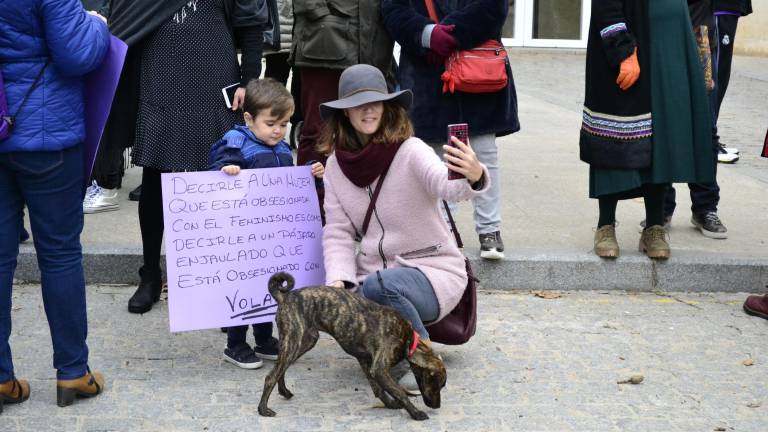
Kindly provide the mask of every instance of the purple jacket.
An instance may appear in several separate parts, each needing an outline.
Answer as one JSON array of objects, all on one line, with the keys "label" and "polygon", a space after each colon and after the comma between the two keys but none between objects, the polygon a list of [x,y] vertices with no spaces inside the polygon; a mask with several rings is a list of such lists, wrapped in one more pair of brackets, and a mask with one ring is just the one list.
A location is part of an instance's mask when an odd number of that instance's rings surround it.
[{"label": "purple jacket", "polygon": [[431,148],[419,139],[412,137],[402,143],[384,180],[376,205],[376,214],[372,218],[366,235],[362,240],[356,253],[355,234],[361,228],[370,201],[369,193],[379,180],[364,189],[356,186],[342,173],[334,154],[328,159],[324,179],[326,193],[324,207],[327,221],[322,233],[327,284],[339,280],[361,284],[366,276],[382,268],[415,267],[422,271],[432,284],[440,306],[439,320],[448,314],[460,300],[467,283],[464,258],[440,212],[440,200],[457,201],[467,200],[486,191],[490,185],[488,173],[484,166],[486,182],[481,190],[475,192],[466,180],[448,180],[448,170]]}]

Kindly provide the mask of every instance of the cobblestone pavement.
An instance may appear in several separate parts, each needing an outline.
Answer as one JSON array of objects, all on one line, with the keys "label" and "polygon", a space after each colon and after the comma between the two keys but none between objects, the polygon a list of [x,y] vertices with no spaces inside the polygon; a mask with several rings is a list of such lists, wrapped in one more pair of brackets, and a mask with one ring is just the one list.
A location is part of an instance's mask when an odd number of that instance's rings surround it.
[{"label": "cobblestone pavement", "polygon": [[[479,298],[479,326],[477,336],[465,347],[438,347],[448,366],[448,383],[443,392],[443,407],[438,410],[425,409],[431,418],[423,423],[410,420],[404,411],[387,411],[375,400],[355,360],[345,354],[328,336],[288,371],[286,382],[295,395],[289,402],[274,392],[269,405],[278,413],[276,418],[261,418],[255,411],[270,362],[258,371],[243,371],[220,361],[226,337],[217,330],[169,334],[165,301],[145,316],[128,314],[125,305],[133,290],[124,286],[88,286],[91,365],[108,377],[106,394],[63,409],[56,406],[49,336],[38,285],[16,285],[13,297],[14,332],[11,339],[17,375],[31,380],[32,398],[24,404],[7,406],[0,418],[0,431],[261,431],[345,431],[349,430],[480,431],[768,431],[768,355],[766,348],[768,321],[746,316],[741,310],[742,294],[699,294],[567,292],[557,299],[541,299],[527,292],[481,292]],[[616,384],[636,373],[645,377],[641,385]],[[422,400],[414,403],[425,410]]]}]

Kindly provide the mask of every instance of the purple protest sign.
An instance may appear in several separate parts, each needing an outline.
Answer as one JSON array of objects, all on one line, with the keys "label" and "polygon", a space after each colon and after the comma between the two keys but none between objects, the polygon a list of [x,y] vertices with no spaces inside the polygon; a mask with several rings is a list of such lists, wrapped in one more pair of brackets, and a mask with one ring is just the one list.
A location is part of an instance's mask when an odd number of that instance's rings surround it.
[{"label": "purple protest sign", "polygon": [[84,91],[85,99],[86,141],[83,154],[84,160],[84,188],[88,185],[98,150],[100,141],[110,112],[113,99],[117,88],[127,51],[127,45],[115,36],[111,36],[111,43],[107,54],[101,65],[85,77],[85,87]]},{"label": "purple protest sign", "polygon": [[322,228],[318,199],[310,166],[249,170],[243,170],[235,177],[217,171],[162,174],[162,187],[166,258],[168,281],[170,328],[172,332],[258,323],[274,320],[277,305],[268,293],[267,284],[270,275],[285,270],[295,278],[298,287],[325,283],[321,240]]}]

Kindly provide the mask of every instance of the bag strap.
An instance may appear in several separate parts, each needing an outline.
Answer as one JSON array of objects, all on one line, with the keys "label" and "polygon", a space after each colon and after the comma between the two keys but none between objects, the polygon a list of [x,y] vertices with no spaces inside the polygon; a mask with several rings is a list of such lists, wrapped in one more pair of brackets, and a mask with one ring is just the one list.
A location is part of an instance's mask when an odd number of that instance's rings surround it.
[{"label": "bag strap", "polygon": [[425,0],[425,5],[428,12],[429,16],[435,23],[439,23],[439,20],[437,16],[436,10],[434,5],[433,0]]},{"label": "bag strap", "polygon": [[362,236],[366,235],[372,214],[375,208],[375,204],[379,194],[385,177],[388,171],[389,165],[382,173],[380,176],[374,191],[364,219],[362,230]]},{"label": "bag strap", "polygon": [[50,63],[49,59],[40,70],[34,80],[32,84],[25,94],[19,107],[15,115],[9,117],[9,125],[13,126],[16,117],[22,110],[32,93],[34,91],[43,75],[45,70]]},{"label": "bag strap", "polygon": [[459,249],[463,249],[463,243],[460,236],[451,213],[448,203],[443,199],[443,205],[450,223],[452,232],[453,232],[457,245]]}]

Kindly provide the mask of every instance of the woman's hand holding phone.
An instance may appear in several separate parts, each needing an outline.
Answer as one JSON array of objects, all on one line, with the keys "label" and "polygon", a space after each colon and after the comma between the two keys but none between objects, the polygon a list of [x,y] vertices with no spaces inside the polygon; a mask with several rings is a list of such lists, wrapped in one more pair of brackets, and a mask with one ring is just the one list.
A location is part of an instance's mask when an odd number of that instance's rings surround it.
[{"label": "woman's hand holding phone", "polygon": [[460,174],[464,175],[472,185],[481,179],[483,174],[483,168],[471,147],[461,141],[454,136],[450,136],[450,141],[453,145],[443,145],[444,153],[445,165],[451,170]]}]

